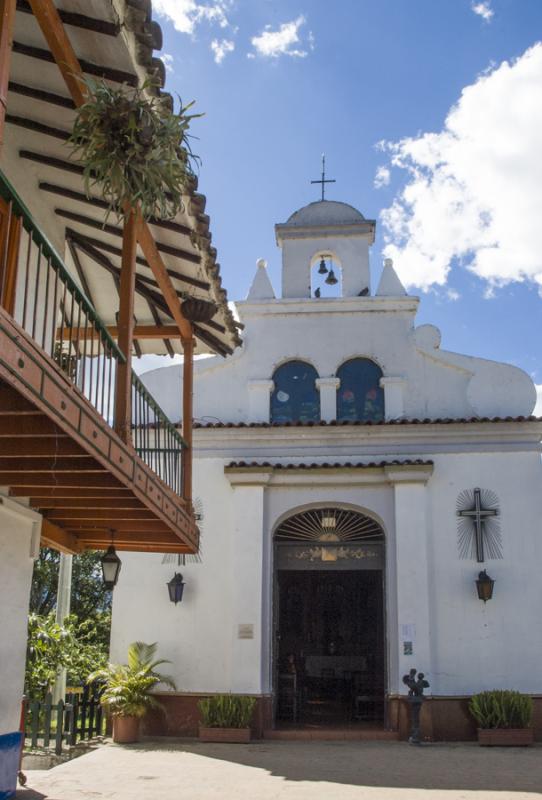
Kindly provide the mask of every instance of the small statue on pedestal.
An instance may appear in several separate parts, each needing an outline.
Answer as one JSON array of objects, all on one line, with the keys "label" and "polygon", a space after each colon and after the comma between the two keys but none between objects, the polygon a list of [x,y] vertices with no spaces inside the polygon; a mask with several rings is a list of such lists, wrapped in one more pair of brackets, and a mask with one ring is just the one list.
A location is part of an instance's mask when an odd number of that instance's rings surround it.
[{"label": "small statue on pedestal", "polygon": [[420,733],[420,716],[421,706],[424,700],[424,689],[430,686],[429,682],[425,678],[424,673],[417,673],[416,669],[412,668],[408,674],[403,676],[403,682],[409,689],[408,698],[411,708],[411,731],[408,742],[417,745],[421,744]]}]

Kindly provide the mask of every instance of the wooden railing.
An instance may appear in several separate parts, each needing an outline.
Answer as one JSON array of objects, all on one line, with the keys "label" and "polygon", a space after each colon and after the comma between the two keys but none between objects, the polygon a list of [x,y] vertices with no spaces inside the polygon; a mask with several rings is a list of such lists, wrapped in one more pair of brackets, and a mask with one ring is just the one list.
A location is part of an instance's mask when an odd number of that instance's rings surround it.
[{"label": "wooden railing", "polygon": [[[0,296],[3,306],[39,347],[54,360],[69,380],[86,398],[111,427],[116,427],[115,413],[119,366],[126,363],[125,356],[112,337],[91,302],[67,270],[60,256],[36,223],[15,190],[0,171]],[[132,443],[141,459],[177,494],[183,494],[183,460],[181,456],[185,443],[170,421],[133,371],[131,371],[132,418],[130,427]]]}]

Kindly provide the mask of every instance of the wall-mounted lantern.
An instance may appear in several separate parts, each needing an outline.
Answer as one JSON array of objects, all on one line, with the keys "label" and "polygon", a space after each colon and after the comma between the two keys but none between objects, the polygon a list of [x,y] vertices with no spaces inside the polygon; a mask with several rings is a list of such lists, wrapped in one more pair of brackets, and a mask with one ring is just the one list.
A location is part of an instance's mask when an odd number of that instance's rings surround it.
[{"label": "wall-mounted lantern", "polygon": [[113,545],[110,545],[106,552],[101,559],[101,564],[104,584],[108,590],[112,590],[117,583],[121,567],[121,561],[117,554]]},{"label": "wall-mounted lantern", "polygon": [[479,573],[478,579],[475,581],[479,600],[484,600],[484,604],[488,600],[492,599],[494,585],[495,581],[489,576],[485,570],[484,570]]},{"label": "wall-mounted lantern", "polygon": [[170,601],[176,604],[182,601],[183,593],[185,584],[181,573],[175,573],[174,577],[167,583]]}]

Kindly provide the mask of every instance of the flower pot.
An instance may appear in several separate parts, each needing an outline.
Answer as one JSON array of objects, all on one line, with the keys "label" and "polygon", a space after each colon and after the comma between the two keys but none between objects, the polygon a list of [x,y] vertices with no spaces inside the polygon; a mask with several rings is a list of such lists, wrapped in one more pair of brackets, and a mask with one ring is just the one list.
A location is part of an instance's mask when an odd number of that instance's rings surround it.
[{"label": "flower pot", "polygon": [[185,318],[193,322],[207,322],[217,313],[217,307],[215,303],[210,301],[193,297],[186,298],[181,305],[182,312]]},{"label": "flower pot", "polygon": [[248,743],[251,739],[251,728],[225,728],[209,727],[199,726],[199,737],[200,741],[207,742]]},{"label": "flower pot", "polygon": [[140,718],[133,716],[113,716],[113,741],[122,744],[134,743],[139,741],[140,723]]},{"label": "flower pot", "polygon": [[479,744],[483,746],[527,746],[533,744],[534,738],[534,728],[508,728],[483,729],[477,728]]}]

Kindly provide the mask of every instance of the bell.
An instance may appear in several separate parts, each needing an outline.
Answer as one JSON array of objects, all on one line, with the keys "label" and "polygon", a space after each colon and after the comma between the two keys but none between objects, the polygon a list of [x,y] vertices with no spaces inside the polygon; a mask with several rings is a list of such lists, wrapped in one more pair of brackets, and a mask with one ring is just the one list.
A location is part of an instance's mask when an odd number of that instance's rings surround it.
[{"label": "bell", "polygon": [[326,285],[334,285],[338,283],[338,281],[334,273],[333,268],[331,268],[327,277],[325,281]]},{"label": "bell", "polygon": [[324,258],[322,258],[320,262],[320,265],[318,270],[318,274],[322,275],[328,273],[328,270],[326,266]]}]

